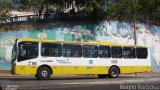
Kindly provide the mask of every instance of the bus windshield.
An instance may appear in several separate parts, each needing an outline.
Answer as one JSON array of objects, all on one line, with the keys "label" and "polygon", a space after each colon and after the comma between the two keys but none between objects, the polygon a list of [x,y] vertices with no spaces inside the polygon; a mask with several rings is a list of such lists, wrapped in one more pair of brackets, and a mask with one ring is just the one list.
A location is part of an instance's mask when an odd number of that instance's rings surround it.
[{"label": "bus windshield", "polygon": [[16,59],[17,52],[16,49],[16,44],[14,44],[12,51],[11,61],[12,59],[11,63],[13,63]]},{"label": "bus windshield", "polygon": [[18,52],[19,50],[18,58],[18,62],[26,60],[31,59],[38,57],[38,43],[36,42],[19,42],[18,47],[19,47]]}]

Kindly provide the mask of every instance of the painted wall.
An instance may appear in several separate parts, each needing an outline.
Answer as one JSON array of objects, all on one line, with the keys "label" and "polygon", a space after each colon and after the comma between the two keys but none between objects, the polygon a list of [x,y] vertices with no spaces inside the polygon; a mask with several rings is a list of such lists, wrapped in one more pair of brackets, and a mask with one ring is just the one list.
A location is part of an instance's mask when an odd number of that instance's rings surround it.
[{"label": "painted wall", "polygon": [[[72,41],[79,40],[83,41],[88,40],[95,40],[112,41],[121,43],[126,44],[134,45],[134,31],[133,24],[129,23],[114,21],[105,21],[100,23],[94,24],[86,24],[76,25],[68,24],[61,26],[53,28],[47,29],[48,28],[44,28],[40,30],[21,30],[14,32],[6,32],[0,33],[0,70],[9,70],[10,68],[10,63],[11,53],[14,42],[15,39],[24,37],[31,38],[41,39],[58,40]],[[154,26],[149,26],[145,24],[141,23],[136,23],[136,28],[135,28],[137,35],[137,44],[140,45],[148,45],[150,48],[152,63],[152,71],[156,72],[160,72],[160,27]]]}]

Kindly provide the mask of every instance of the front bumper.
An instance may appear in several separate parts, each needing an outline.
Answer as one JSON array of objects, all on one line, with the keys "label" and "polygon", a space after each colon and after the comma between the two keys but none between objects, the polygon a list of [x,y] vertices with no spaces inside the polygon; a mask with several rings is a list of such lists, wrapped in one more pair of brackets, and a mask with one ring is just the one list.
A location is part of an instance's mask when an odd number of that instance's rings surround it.
[{"label": "front bumper", "polygon": [[12,66],[10,72],[12,75],[15,75],[15,66]]}]

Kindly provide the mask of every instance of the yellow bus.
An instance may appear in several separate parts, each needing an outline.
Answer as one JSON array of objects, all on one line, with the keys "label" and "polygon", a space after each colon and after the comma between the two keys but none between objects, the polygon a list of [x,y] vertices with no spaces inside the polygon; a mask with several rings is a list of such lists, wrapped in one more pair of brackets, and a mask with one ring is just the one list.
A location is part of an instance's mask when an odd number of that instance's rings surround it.
[{"label": "yellow bus", "polygon": [[15,44],[12,51],[11,72],[13,74],[22,74],[35,75],[36,78],[42,80],[49,79],[51,75],[69,75],[73,74],[78,75],[88,75],[92,74],[96,75],[100,78],[106,78],[107,76],[111,78],[115,78],[119,76],[119,74],[132,73],[143,72],[147,72],[151,71],[151,62],[149,48],[145,46],[126,45],[113,42],[101,41],[87,41],[83,42],[69,41],[46,40],[42,40],[26,38],[20,38],[16,39]]}]

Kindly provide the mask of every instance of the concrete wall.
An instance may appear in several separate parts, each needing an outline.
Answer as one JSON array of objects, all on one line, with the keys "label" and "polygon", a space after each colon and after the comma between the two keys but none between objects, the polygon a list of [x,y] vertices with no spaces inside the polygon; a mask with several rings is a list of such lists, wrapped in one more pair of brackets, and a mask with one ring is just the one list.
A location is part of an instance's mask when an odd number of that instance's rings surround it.
[{"label": "concrete wall", "polygon": [[[115,21],[102,21],[104,22],[93,24],[79,24],[81,25],[65,24],[65,25],[52,28],[44,28],[40,30],[21,30],[14,32],[6,32],[0,33],[0,70],[9,70],[10,68],[10,63],[11,53],[12,47],[16,38],[21,38],[23,37],[40,39],[59,40],[72,41],[79,40],[83,41],[88,40],[95,40],[112,41],[127,44],[134,45],[134,26],[132,23],[128,23]],[[148,45],[150,48],[152,63],[152,71],[156,72],[160,72],[160,27],[154,26],[156,25],[151,26],[141,23],[137,23],[135,24],[136,28],[135,28],[137,35],[137,44],[140,45]]]}]

